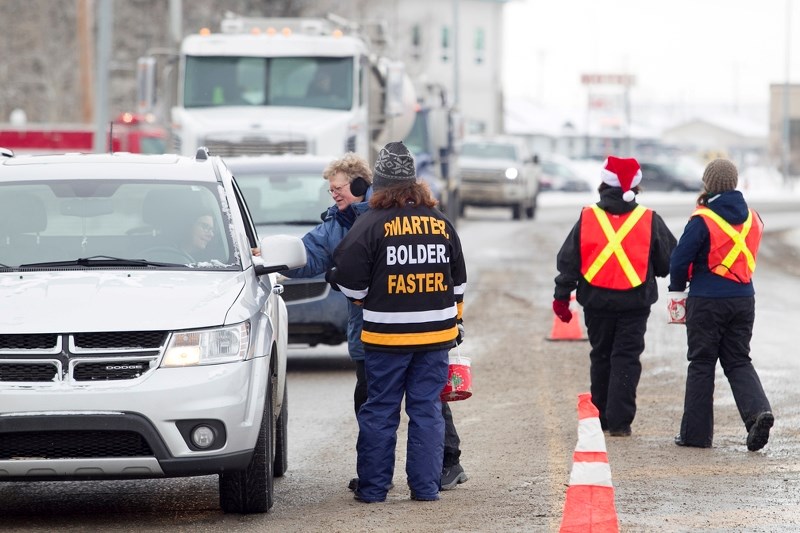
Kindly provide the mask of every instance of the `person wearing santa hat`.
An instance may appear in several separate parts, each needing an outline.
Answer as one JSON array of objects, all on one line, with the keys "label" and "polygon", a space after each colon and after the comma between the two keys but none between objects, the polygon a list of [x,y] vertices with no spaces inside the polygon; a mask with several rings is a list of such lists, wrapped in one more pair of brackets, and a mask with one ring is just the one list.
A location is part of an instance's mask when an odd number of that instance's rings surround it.
[{"label": "person wearing santa hat", "polygon": [[641,372],[640,357],[645,348],[644,339],[651,306],[659,299],[655,277],[665,277],[669,274],[670,256],[677,241],[659,214],[635,202],[643,174],[636,159],[609,156],[601,168],[600,201],[584,208],[557,255],[553,309],[558,319],[568,323],[573,316],[569,308],[571,291],[576,291],[577,302],[582,306],[590,345],[590,376],[592,401],[599,411],[601,426],[612,436],[629,436],[636,411],[636,393]]}]

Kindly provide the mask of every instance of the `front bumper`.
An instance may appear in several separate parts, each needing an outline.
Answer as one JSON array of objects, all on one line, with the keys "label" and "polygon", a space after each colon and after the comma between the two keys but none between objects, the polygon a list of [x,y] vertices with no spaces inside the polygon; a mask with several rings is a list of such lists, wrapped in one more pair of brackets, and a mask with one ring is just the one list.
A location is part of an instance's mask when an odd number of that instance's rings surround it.
[{"label": "front bumper", "polygon": [[[79,386],[59,383],[1,388],[5,410],[0,414],[0,480],[145,477],[200,475],[245,469],[251,457],[261,424],[268,372],[268,358],[257,358],[246,362],[183,368],[160,368],[132,382]],[[201,420],[221,428],[223,443],[210,451],[199,450],[190,443],[185,427]]]}]

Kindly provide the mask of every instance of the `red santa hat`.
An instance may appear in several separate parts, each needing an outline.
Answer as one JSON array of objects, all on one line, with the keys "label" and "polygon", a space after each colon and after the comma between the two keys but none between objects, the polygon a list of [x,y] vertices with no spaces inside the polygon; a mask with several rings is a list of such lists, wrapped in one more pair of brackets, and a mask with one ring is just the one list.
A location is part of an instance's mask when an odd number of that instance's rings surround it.
[{"label": "red santa hat", "polygon": [[634,200],[636,194],[631,190],[641,182],[642,174],[639,164],[635,158],[620,158],[613,156],[609,156],[605,162],[601,174],[602,182],[610,186],[622,188],[623,192],[622,196],[625,201],[630,202]]}]

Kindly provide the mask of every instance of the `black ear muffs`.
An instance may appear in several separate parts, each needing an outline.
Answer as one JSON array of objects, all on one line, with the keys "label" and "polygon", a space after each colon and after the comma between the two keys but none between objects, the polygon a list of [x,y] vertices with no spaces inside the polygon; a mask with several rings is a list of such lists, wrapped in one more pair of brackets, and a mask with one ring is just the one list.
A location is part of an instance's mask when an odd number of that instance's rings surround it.
[{"label": "black ear muffs", "polygon": [[357,197],[365,195],[370,185],[368,181],[362,177],[355,177],[350,183],[350,191],[353,196]]}]

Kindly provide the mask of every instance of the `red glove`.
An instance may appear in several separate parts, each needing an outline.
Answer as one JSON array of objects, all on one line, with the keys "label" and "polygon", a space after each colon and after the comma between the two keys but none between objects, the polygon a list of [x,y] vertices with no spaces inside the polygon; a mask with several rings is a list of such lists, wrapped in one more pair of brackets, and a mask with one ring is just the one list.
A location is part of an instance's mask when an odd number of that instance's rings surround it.
[{"label": "red glove", "polygon": [[570,321],[572,317],[572,313],[569,308],[569,300],[561,300],[555,299],[552,306],[555,314],[561,321],[566,323]]}]

